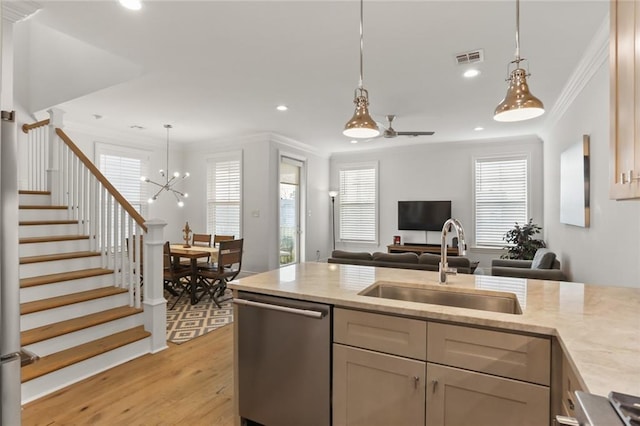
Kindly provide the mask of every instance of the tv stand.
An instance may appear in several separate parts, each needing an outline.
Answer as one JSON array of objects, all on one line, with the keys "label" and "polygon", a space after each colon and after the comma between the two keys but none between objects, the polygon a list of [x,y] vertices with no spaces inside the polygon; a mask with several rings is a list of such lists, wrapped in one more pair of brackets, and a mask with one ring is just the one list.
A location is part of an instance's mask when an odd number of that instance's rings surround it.
[{"label": "tv stand", "polygon": [[[425,253],[440,254],[441,250],[441,246],[436,244],[427,244],[421,243],[415,244],[404,244],[398,245],[392,244],[387,246],[388,250],[388,253],[396,253],[413,252],[419,255]],[[447,256],[458,256],[458,247],[447,247]]]}]

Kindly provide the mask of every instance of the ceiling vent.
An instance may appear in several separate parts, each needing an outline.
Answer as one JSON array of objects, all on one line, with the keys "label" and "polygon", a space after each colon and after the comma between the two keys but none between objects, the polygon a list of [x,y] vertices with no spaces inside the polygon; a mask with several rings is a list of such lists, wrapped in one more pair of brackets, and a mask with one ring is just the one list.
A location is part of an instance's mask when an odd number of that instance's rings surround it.
[{"label": "ceiling vent", "polygon": [[470,64],[482,62],[484,61],[484,54],[483,49],[477,49],[477,50],[456,54],[455,59],[457,64],[460,65]]}]

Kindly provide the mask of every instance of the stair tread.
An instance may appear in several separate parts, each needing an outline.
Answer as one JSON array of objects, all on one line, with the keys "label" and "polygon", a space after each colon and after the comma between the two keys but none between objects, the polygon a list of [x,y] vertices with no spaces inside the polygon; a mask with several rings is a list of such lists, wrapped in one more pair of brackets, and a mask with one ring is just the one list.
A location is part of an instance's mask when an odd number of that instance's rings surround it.
[{"label": "stair tread", "polygon": [[49,191],[28,190],[19,190],[19,195],[51,195],[51,192]]},{"label": "stair tread", "polygon": [[19,264],[27,264],[52,261],[63,260],[96,256],[100,256],[100,252],[84,251],[78,251],[80,252],[58,253],[45,255],[22,257],[21,256]]},{"label": "stair tread", "polygon": [[21,315],[37,312],[86,301],[114,295],[127,292],[128,290],[124,288],[110,286],[66,295],[23,303],[20,306],[20,311]]},{"label": "stair tread", "polygon": [[68,208],[67,206],[55,205],[19,205],[19,209],[30,210],[28,209],[45,210],[67,210]]},{"label": "stair tread", "polygon": [[44,225],[59,225],[78,224],[78,220],[36,220],[32,221],[20,221],[19,224],[21,226]]},{"label": "stair tread", "polygon": [[22,383],[26,382],[52,372],[69,366],[145,338],[152,334],[144,330],[143,326],[138,326],[127,330],[114,334],[46,356],[42,358],[30,365],[26,366],[21,369],[22,379]]},{"label": "stair tread", "polygon": [[50,324],[21,332],[21,346],[25,346],[42,341],[105,323],[139,313],[143,312],[143,309],[127,306],[123,306],[59,322]]},{"label": "stair tread", "polygon": [[92,268],[88,269],[84,269],[53,274],[44,275],[20,279],[20,288],[25,288],[35,286],[79,279],[109,274],[113,274],[113,270],[102,268]]},{"label": "stair tread", "polygon": [[89,239],[89,235],[61,235],[57,236],[53,236],[31,237],[21,238],[19,241],[20,244],[28,244],[35,243],[52,242],[67,241],[78,240],[82,240]]}]

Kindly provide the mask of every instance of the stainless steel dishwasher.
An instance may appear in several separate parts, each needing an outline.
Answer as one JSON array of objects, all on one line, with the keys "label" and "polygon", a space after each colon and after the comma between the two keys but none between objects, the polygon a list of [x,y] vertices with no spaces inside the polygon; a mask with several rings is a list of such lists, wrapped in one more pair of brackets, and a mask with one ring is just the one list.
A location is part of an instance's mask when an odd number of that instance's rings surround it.
[{"label": "stainless steel dishwasher", "polygon": [[243,292],[239,292],[238,298],[234,299],[236,306],[236,322],[238,329],[238,369],[239,413],[245,425],[257,424],[269,426],[329,425],[331,420],[331,306],[327,305]]}]

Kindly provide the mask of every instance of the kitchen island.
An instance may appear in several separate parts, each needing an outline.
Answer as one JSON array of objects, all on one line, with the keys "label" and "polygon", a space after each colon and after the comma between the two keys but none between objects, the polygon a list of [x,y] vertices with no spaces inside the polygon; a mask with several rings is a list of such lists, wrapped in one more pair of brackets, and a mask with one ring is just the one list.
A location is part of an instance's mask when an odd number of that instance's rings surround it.
[{"label": "kitchen island", "polygon": [[[636,395],[640,394],[640,295],[640,289],[601,286],[564,282],[557,282],[486,276],[464,275],[450,276],[446,286],[438,285],[436,272],[318,263],[304,263],[244,278],[228,285],[236,293],[240,291],[322,303],[335,307],[421,320],[428,322],[462,325],[534,336],[546,337],[559,346],[569,365],[575,373],[578,387],[596,394],[605,395],[612,390]],[[516,294],[522,314],[511,314],[358,295],[377,282],[391,282],[449,290],[490,294],[495,291]],[[551,358],[552,370],[563,360],[557,356]]]}]

